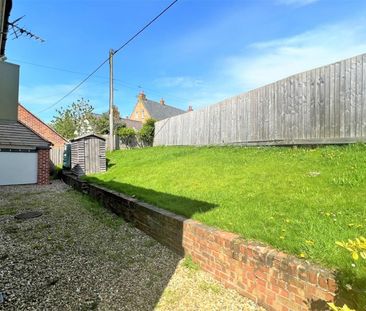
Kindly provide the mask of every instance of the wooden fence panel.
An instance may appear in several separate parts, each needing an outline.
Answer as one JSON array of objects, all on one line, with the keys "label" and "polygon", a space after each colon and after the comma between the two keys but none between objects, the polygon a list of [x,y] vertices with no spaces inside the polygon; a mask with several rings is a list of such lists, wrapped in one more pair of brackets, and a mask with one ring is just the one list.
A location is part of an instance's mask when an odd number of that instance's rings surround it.
[{"label": "wooden fence panel", "polygon": [[52,147],[50,150],[50,159],[53,164],[53,165],[57,166],[61,166],[63,163],[63,158],[64,146],[60,146],[62,147]]},{"label": "wooden fence panel", "polygon": [[325,66],[294,75],[265,86],[222,101],[216,104],[196,111],[190,112],[157,122],[154,145],[211,145],[220,144],[265,145],[335,143],[346,143],[366,140],[366,53]]}]

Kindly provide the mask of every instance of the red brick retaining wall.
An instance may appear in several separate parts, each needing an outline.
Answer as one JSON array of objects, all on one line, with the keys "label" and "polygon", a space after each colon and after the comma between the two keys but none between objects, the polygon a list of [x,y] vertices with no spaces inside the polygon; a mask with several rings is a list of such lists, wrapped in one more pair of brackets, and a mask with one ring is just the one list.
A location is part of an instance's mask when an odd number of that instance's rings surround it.
[{"label": "red brick retaining wall", "polygon": [[335,300],[337,288],[334,272],[319,267],[256,242],[247,241],[232,233],[222,231],[158,208],[111,190],[79,180],[74,176],[64,174],[63,178],[66,183],[98,200],[105,206],[134,224],[138,228],[180,254],[191,255],[194,261],[200,264],[201,268],[210,273],[227,287],[232,288],[269,310],[291,311],[304,310],[328,310],[326,302]]},{"label": "red brick retaining wall", "polygon": [[48,149],[40,149],[37,151],[38,155],[38,159],[37,178],[37,184],[43,185],[45,184],[49,184],[49,175],[50,173],[49,169],[50,165],[49,164],[50,154],[50,150]]},{"label": "red brick retaining wall", "polygon": [[204,270],[209,272],[227,287],[232,288],[269,310],[327,310],[325,301],[334,301],[337,288],[335,277],[332,272],[313,265],[307,262],[255,242],[247,241],[232,233],[217,230],[192,220],[186,220],[184,224],[183,237],[183,246],[185,250]]}]

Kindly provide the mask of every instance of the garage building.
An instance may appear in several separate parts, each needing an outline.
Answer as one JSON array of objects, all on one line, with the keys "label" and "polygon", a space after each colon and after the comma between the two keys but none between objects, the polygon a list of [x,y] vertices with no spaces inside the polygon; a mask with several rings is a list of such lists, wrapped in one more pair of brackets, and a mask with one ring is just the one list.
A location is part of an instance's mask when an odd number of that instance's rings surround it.
[{"label": "garage building", "polygon": [[29,184],[45,184],[49,183],[49,151],[51,143],[45,140],[21,123],[16,121],[6,120],[0,120],[0,185]]}]

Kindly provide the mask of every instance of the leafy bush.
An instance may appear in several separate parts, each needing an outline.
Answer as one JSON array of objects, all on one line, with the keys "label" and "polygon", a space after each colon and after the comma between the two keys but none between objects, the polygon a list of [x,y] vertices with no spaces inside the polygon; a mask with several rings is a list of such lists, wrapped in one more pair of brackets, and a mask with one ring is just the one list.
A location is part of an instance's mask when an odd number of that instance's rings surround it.
[{"label": "leafy bush", "polygon": [[61,165],[51,165],[50,170],[50,176],[52,180],[59,179],[60,179],[61,175],[62,169]]},{"label": "leafy bush", "polygon": [[133,142],[136,138],[136,133],[134,129],[132,128],[122,127],[118,129],[118,134],[122,142],[122,143],[126,145],[126,147],[131,147],[131,146]]},{"label": "leafy bush", "polygon": [[156,120],[154,119],[147,119],[145,123],[141,129],[138,134],[139,139],[143,146],[152,146],[155,132],[155,124]]}]

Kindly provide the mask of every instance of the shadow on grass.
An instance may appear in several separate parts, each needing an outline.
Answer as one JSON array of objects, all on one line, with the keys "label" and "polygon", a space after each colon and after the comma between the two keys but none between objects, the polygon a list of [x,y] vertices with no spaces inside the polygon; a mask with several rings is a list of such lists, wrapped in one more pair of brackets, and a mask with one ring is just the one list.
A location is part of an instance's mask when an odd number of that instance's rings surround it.
[{"label": "shadow on grass", "polygon": [[[152,237],[175,252],[169,259],[159,258],[159,269],[152,269],[149,273],[156,282],[136,279],[136,282],[142,282],[136,287],[141,289],[143,292],[134,292],[135,298],[140,297],[147,297],[148,305],[143,306],[139,306],[139,310],[153,310],[157,307],[167,285],[174,273],[180,260],[184,254],[183,245],[183,226],[184,218],[171,213],[165,210],[156,208],[160,202],[166,202],[170,205],[178,204],[185,207],[185,216],[189,217],[198,212],[204,213],[216,207],[216,205],[202,201],[195,200],[153,190],[113,181],[105,182],[100,180],[96,177],[88,177],[82,178],[88,181],[83,182],[79,185],[72,185],[78,187],[82,191],[98,201],[105,207],[118,215],[122,216],[126,220],[134,224],[134,226]],[[173,309],[176,304],[175,299],[172,306],[165,305],[173,299],[166,297],[163,309]],[[115,194],[103,190],[98,185],[118,192],[122,194]],[[132,198],[136,197],[140,200],[137,205],[135,200],[122,195],[124,194],[131,196]],[[148,265],[143,269],[149,269],[155,265]],[[140,201],[149,202],[155,206]],[[169,290],[165,295],[169,295]],[[147,260],[154,260],[150,258]]]},{"label": "shadow on grass", "polygon": [[190,219],[194,214],[200,213],[204,213],[213,209],[218,205],[202,201],[192,199],[181,196],[173,195],[168,193],[160,192],[151,189],[139,187],[129,184],[117,182],[113,180],[109,181],[101,180],[94,176],[83,177],[87,181],[130,196],[138,199],[142,201],[147,202],[156,206],[164,206],[164,209],[169,210],[169,206],[181,206],[185,207],[182,209],[180,214]]},{"label": "shadow on grass", "polygon": [[[140,187],[128,184],[117,182],[113,180],[109,181],[104,181],[94,176],[84,177],[87,181],[118,192],[123,193],[158,206],[163,206],[167,208],[179,205],[185,208],[181,210],[181,214],[190,219],[195,213],[205,213],[217,207],[216,205],[206,202],[187,198]],[[135,226],[182,255],[183,247],[173,248],[172,244],[182,246],[183,229],[183,225],[182,221],[177,221],[173,231],[164,222],[152,216],[146,215],[146,209],[143,213],[145,216],[140,216],[137,208],[131,218]],[[351,271],[338,271],[336,277],[339,289],[337,293],[336,304],[340,306],[346,303],[350,307],[360,310],[366,310],[366,294],[363,289],[366,289],[366,279],[357,277]],[[153,310],[160,298],[169,279],[169,275],[173,275],[178,259],[175,263],[165,268],[164,282],[159,290],[154,292],[154,302],[149,310]],[[100,194],[95,193],[91,189],[91,195],[102,203],[106,207],[128,219],[129,215],[123,215],[115,202],[110,201]],[[330,310],[324,300],[306,301],[310,310]],[[138,217],[147,217],[141,222],[147,222],[149,227],[142,226]]]},{"label": "shadow on grass", "polygon": [[110,159],[107,158],[106,161],[106,163],[107,169],[113,168],[111,167],[115,166],[115,163],[111,163]]},{"label": "shadow on grass", "polygon": [[355,272],[350,268],[346,270],[338,271],[337,270],[336,277],[338,288],[336,299],[336,306],[342,306],[345,304],[351,308],[357,310],[366,310],[366,280],[365,276],[357,276]]}]

